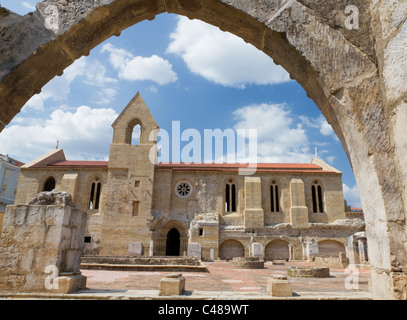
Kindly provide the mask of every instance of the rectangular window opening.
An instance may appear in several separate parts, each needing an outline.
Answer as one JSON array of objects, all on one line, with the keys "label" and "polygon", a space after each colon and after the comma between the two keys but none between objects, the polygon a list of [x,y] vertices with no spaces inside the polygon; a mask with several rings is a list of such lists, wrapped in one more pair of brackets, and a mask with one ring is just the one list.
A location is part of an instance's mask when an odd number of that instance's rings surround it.
[{"label": "rectangular window opening", "polygon": [[140,201],[134,201],[133,204],[133,211],[132,215],[134,216],[138,216],[140,207]]}]

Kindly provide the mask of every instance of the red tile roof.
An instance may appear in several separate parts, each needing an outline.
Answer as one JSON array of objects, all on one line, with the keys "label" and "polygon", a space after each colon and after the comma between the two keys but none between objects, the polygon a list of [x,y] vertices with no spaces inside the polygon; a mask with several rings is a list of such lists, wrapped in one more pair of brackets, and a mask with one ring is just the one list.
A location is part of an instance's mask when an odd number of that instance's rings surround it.
[{"label": "red tile roof", "polygon": [[294,163],[264,163],[250,164],[251,166],[248,164],[219,164],[213,163],[209,164],[201,163],[194,163],[190,164],[180,163],[159,163],[157,166],[158,169],[187,170],[192,170],[197,171],[201,170],[210,171],[236,171],[240,169],[244,169],[249,170],[254,168],[257,171],[269,171],[302,172],[306,172],[310,171],[315,172],[325,172],[322,167],[314,164]]},{"label": "red tile roof", "polygon": [[49,164],[48,165],[48,166],[57,167],[108,167],[109,162],[107,161],[72,161],[69,160],[65,161],[61,161]]},{"label": "red tile roof", "polygon": [[7,156],[10,162],[11,159],[11,162],[9,163],[19,166],[23,166],[24,164],[24,163],[10,157],[6,155],[0,154],[0,157],[4,160],[5,160]]},{"label": "red tile roof", "polygon": [[[158,169],[171,169],[177,171],[182,171],[186,170],[191,171],[237,171],[241,169],[248,170],[256,169],[256,171],[303,172],[330,172],[315,164],[309,163],[258,163],[256,167],[253,167],[257,164],[247,164],[233,164],[221,163],[223,164],[212,163],[208,164],[204,163],[193,163],[189,164],[183,163],[158,163],[156,167]],[[66,160],[48,164],[48,167],[104,167],[108,168],[109,162],[107,161],[76,161]]]}]

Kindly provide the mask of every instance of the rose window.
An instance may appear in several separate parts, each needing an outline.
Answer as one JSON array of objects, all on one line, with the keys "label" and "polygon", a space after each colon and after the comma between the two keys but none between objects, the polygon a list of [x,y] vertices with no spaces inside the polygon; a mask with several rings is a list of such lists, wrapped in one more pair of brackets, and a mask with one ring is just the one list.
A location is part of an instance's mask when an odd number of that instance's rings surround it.
[{"label": "rose window", "polygon": [[181,182],[176,185],[176,192],[179,197],[184,198],[188,197],[191,194],[192,190],[192,186],[187,182]]}]

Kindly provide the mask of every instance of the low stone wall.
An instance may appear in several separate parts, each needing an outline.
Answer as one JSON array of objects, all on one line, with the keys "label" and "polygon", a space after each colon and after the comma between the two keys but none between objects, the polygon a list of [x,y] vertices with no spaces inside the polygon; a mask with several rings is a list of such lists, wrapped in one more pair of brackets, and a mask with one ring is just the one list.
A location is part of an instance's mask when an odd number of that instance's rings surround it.
[{"label": "low stone wall", "polygon": [[287,272],[288,276],[293,277],[310,277],[325,278],[330,277],[330,269],[327,267],[303,267],[300,266],[296,267],[289,267],[287,268]]},{"label": "low stone wall", "polygon": [[102,264],[111,264],[134,265],[144,265],[148,266],[159,265],[170,265],[197,266],[201,265],[201,261],[197,258],[193,257],[167,257],[163,256],[147,257],[118,256],[117,256],[85,256],[81,257],[81,264],[89,264],[93,263]]},{"label": "low stone wall", "polygon": [[314,264],[317,266],[321,266],[339,269],[343,269],[347,267],[349,264],[349,260],[347,259],[343,259],[336,257],[315,257],[314,260]]},{"label": "low stone wall", "polygon": [[234,268],[243,269],[260,269],[264,268],[264,261],[259,259],[258,257],[234,257],[232,261],[232,265]]}]

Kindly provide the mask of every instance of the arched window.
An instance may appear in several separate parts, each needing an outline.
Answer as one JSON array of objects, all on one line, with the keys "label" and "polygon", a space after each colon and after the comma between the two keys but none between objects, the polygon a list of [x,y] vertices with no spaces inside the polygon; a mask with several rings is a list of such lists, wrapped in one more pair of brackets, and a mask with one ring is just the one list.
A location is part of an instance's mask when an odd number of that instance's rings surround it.
[{"label": "arched window", "polygon": [[225,191],[225,212],[236,212],[236,185],[230,181],[226,184]]},{"label": "arched window", "polygon": [[49,191],[47,192],[55,191],[55,187],[56,183],[54,178],[53,177],[49,177],[46,181],[43,188],[43,191]]},{"label": "arched window", "polygon": [[279,201],[279,189],[277,183],[274,181],[272,181],[272,183],[270,186],[270,198],[271,208],[271,212],[280,212]]},{"label": "arched window", "polygon": [[137,124],[133,129],[131,141],[131,145],[138,145],[140,144],[141,132],[141,125],[139,124]]},{"label": "arched window", "polygon": [[320,184],[316,181],[315,180],[312,186],[312,198],[313,212],[316,213],[323,213],[324,211],[323,201],[322,192],[322,188]]},{"label": "arched window", "polygon": [[101,190],[102,185],[98,178],[97,178],[91,183],[91,187],[89,201],[89,209],[99,209],[99,204],[100,200]]}]

